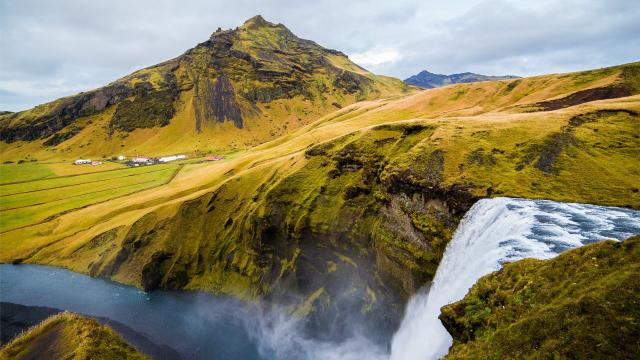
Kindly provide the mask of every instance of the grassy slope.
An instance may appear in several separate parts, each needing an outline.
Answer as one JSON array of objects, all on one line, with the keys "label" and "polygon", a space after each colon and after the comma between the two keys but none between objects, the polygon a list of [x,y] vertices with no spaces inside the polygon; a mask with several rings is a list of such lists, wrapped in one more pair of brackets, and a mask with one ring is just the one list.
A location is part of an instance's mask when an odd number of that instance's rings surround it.
[{"label": "grassy slope", "polygon": [[528,259],[505,265],[502,270],[481,278],[460,302],[443,307],[440,318],[454,337],[454,344],[446,359],[560,358],[597,359],[635,359],[640,351],[640,346],[637,340],[640,335],[640,236],[619,243],[611,241],[591,245],[564,253],[554,259],[544,261]]},{"label": "grassy slope", "polygon": [[51,317],[14,339],[0,350],[0,359],[29,359],[40,358],[45,355],[49,359],[97,360],[102,359],[147,359],[149,358],[139,353],[108,326],[101,325],[92,319],[82,317],[72,313],[64,312]]},{"label": "grassy slope", "polygon": [[65,214],[45,223],[5,233],[0,242],[0,260],[51,264],[144,287],[196,288],[248,297],[285,294],[294,289],[303,296],[314,295],[316,307],[331,306],[330,299],[345,289],[324,287],[346,276],[355,276],[364,312],[375,310],[372,304],[393,304],[399,312],[401,301],[430,279],[458,220],[476,198],[492,195],[534,197],[640,208],[639,125],[640,97],[636,96],[587,103],[555,111],[538,111],[535,104],[549,98],[560,98],[581,90],[623,83],[633,85],[634,78],[620,78],[625,69],[638,69],[638,63],[626,66],[581,73],[554,75],[515,80],[450,86],[396,98],[362,102],[347,107],[266,144],[255,147],[221,163],[188,165],[170,184]]},{"label": "grassy slope", "polygon": [[[174,164],[135,168],[62,176],[4,185],[0,185],[0,233],[40,222],[51,216],[146,189],[164,184],[178,171],[178,165]],[[86,168],[92,170],[97,167],[76,166],[76,168]],[[22,168],[26,165],[13,165]],[[18,176],[19,180],[25,176]]]}]

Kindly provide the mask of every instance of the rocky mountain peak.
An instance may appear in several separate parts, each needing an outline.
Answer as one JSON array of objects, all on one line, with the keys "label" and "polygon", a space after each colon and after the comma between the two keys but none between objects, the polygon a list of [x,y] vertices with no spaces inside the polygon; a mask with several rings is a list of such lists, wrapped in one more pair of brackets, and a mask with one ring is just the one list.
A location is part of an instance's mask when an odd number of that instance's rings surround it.
[{"label": "rocky mountain peak", "polygon": [[255,28],[271,26],[275,26],[276,25],[266,20],[260,15],[257,15],[245,21],[241,27],[244,28]]}]

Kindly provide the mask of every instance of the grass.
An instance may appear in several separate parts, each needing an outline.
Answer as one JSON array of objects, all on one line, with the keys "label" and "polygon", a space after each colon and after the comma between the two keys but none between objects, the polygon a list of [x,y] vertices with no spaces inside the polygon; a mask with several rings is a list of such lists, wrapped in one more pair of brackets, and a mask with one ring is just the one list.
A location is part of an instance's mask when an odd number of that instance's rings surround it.
[{"label": "grass", "polygon": [[55,174],[49,166],[35,162],[26,162],[28,163],[16,164],[0,164],[0,184],[24,181],[30,181],[55,176]]},{"label": "grass", "polygon": [[[8,185],[0,185],[0,196],[4,197],[11,194],[16,194],[48,189],[57,188],[90,183],[97,183],[112,179],[125,178],[151,172],[155,173],[167,167],[167,165],[154,166],[131,168],[125,167],[110,171],[88,172],[58,176],[53,176],[42,179],[29,180],[16,183],[14,178],[6,177]],[[97,167],[89,167],[84,167],[90,171]],[[76,170],[80,167],[76,165]]]},{"label": "grass", "polygon": [[45,356],[51,359],[96,360],[105,359],[149,359],[145,355],[138,353],[132,346],[128,344],[114,331],[106,325],[101,325],[95,320],[67,312],[63,312],[52,316],[15,338],[0,350],[0,359],[4,360],[15,359],[31,359]]},{"label": "grass", "polygon": [[176,171],[178,165],[158,165],[147,167],[126,169],[47,179],[0,186],[0,232],[6,231],[39,222],[54,215],[100,202],[149,188],[161,185]]},{"label": "grass", "polygon": [[70,162],[26,162],[19,164],[0,164],[0,185],[21,182],[27,182],[59,176],[65,176],[90,173],[121,168],[126,168],[122,164],[111,162],[105,162],[101,165],[97,166],[91,166],[85,165],[81,166],[75,165]]}]

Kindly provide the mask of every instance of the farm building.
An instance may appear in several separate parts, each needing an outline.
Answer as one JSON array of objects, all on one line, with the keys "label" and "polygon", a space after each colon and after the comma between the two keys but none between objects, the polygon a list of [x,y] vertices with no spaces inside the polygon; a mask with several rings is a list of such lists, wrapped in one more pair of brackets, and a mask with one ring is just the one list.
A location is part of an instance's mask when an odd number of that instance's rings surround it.
[{"label": "farm building", "polygon": [[93,161],[92,160],[91,165],[102,165],[102,161]]},{"label": "farm building", "polygon": [[73,162],[75,163],[73,164],[78,165],[90,164],[93,162],[89,159],[79,159]]},{"label": "farm building", "polygon": [[222,155],[215,155],[217,156],[208,157],[204,160],[209,161],[218,161],[223,159],[225,157]]},{"label": "farm building", "polygon": [[151,161],[151,159],[146,157],[134,157],[131,161],[134,163],[147,163]]},{"label": "farm building", "polygon": [[177,155],[162,157],[157,160],[162,163],[165,163],[178,160],[185,159],[186,157],[186,155],[185,155],[179,154],[181,155]]}]

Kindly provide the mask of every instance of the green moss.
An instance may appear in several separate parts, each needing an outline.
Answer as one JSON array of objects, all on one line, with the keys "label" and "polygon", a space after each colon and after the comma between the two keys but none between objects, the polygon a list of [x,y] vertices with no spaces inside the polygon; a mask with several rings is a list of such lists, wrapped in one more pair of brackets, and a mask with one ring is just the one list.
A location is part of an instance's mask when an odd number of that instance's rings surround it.
[{"label": "green moss", "polygon": [[440,318],[454,338],[454,345],[446,358],[453,359],[545,358],[551,354],[556,358],[599,359],[616,358],[620,359],[635,358],[640,351],[637,339],[640,333],[640,237],[635,237],[622,242],[607,241],[566,252],[553,259],[544,261],[527,259],[505,265],[503,269],[480,279],[460,302],[443,307]]},{"label": "green moss", "polygon": [[309,315],[313,311],[315,302],[318,301],[325,291],[326,290],[322,287],[312,293],[293,311],[292,315],[296,317],[305,317]]}]

